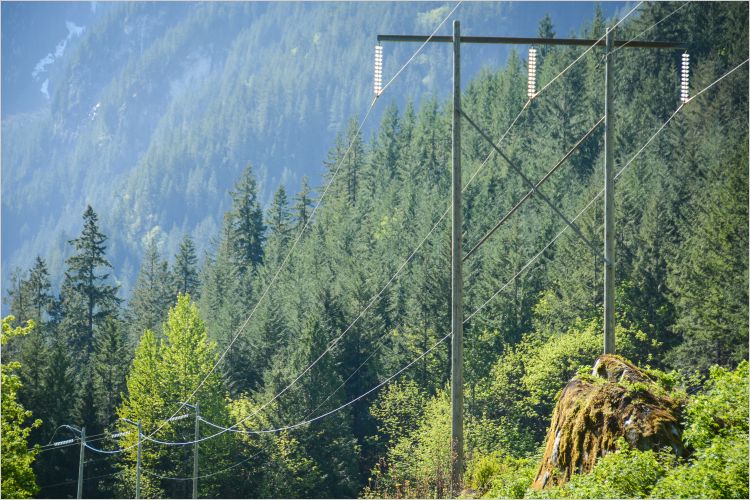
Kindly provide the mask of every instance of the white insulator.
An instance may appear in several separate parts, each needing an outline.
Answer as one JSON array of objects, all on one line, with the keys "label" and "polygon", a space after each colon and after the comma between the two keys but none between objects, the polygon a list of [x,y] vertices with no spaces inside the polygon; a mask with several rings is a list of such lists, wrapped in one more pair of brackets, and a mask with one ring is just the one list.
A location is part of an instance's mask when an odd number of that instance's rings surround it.
[{"label": "white insulator", "polygon": [[528,74],[527,95],[529,99],[533,98],[536,93],[536,60],[537,52],[535,48],[531,47],[530,46],[528,54]]},{"label": "white insulator", "polygon": [[689,69],[690,65],[689,61],[690,57],[688,53],[682,53],[681,81],[681,85],[680,100],[684,103],[688,102],[689,98]]},{"label": "white insulator", "polygon": [[382,45],[376,45],[375,48],[374,76],[373,88],[376,96],[380,95],[382,91],[382,60],[383,56],[382,51]]}]

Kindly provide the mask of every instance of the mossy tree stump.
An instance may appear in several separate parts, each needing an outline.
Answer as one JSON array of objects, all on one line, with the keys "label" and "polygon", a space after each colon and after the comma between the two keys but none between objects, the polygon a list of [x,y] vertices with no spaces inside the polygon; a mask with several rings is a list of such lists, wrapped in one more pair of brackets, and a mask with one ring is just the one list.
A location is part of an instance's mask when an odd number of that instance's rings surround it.
[{"label": "mossy tree stump", "polygon": [[566,483],[573,473],[588,473],[594,466],[598,458],[614,451],[619,438],[624,437],[631,447],[643,450],[669,447],[679,456],[685,456],[679,420],[680,404],[669,396],[644,372],[620,356],[604,355],[597,359],[591,376],[575,376],[562,391],[553,413],[551,425],[547,435],[545,451],[532,487],[538,489]]}]

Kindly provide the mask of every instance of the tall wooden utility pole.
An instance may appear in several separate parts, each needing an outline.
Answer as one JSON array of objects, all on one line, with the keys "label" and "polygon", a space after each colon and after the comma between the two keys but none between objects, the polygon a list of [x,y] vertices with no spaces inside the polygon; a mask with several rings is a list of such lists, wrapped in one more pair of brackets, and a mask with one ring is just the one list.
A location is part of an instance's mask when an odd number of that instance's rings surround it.
[{"label": "tall wooden utility pole", "polygon": [[82,496],[83,483],[84,465],[84,461],[86,441],[86,429],[83,425],[80,430],[80,441],[79,464],[78,471],[77,490],[77,494],[76,498],[81,500]]},{"label": "tall wooden utility pole", "polygon": [[608,30],[606,36],[605,89],[605,130],[604,145],[605,153],[604,176],[604,354],[615,354],[615,322],[614,315],[615,282],[614,223],[614,197],[613,154],[614,149],[613,134],[612,109],[612,62],[613,30]]},{"label": "tall wooden utility pole", "polygon": [[456,497],[461,491],[464,460],[463,415],[463,311],[462,291],[463,287],[462,268],[463,257],[462,248],[462,200],[460,113],[461,113],[460,96],[461,89],[460,80],[460,22],[454,19],[453,26],[453,103],[452,146],[452,255],[451,276],[452,280],[451,301],[452,350],[451,365],[451,410],[452,416],[451,439],[451,494]]},{"label": "tall wooden utility pole", "polygon": [[[605,243],[604,255],[598,248],[593,248],[596,255],[605,261],[605,352],[614,352],[613,320],[614,316],[614,236],[612,167],[613,147],[611,125],[611,97],[612,93],[611,58],[613,47],[678,49],[684,46],[677,43],[653,41],[614,41],[611,33],[607,34],[606,41],[594,39],[574,39],[499,37],[485,36],[461,36],[459,21],[453,20],[453,36],[395,35],[377,35],[377,42],[453,43],[453,123],[452,146],[452,189],[451,326],[452,330],[451,391],[452,430],[451,435],[451,495],[456,496],[461,493],[464,462],[463,445],[463,359],[462,248],[461,165],[460,119],[462,115],[525,180],[527,184],[531,183],[478,125],[462,111],[460,104],[460,43],[589,46],[607,46],[605,109],[607,129],[605,133],[605,183],[607,187],[605,195]],[[534,193],[551,206],[554,212],[564,220],[569,227],[591,247],[591,243],[573,222],[568,220],[539,190],[539,184],[532,185]],[[382,62],[376,55],[376,96],[380,91],[379,79]]]}]

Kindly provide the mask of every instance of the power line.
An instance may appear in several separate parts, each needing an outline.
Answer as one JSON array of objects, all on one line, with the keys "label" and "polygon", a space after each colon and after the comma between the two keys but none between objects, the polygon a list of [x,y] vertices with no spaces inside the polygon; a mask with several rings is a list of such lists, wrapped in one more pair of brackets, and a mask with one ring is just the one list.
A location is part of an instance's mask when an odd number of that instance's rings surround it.
[{"label": "power line", "polygon": [[[310,216],[298,234],[292,245],[273,276],[253,308],[250,314],[241,325],[210,371],[186,399],[186,402],[190,401],[197,393],[223,360],[257,310],[260,304],[267,294],[271,287],[278,277],[295,248],[311,222],[317,210],[333,182],[354,143],[354,139],[351,140],[346,151],[339,161],[335,170],[324,190],[313,209]],[[402,71],[406,67],[412,62],[418,53],[423,49],[422,45],[409,60],[398,70],[396,74],[383,88],[380,93],[374,97],[364,116],[357,130],[355,137],[360,133],[376,102],[379,96]],[[460,1],[442,22],[438,25],[433,34],[438,30],[453,13],[461,3]],[[148,435],[152,436],[162,428],[166,423],[164,420],[154,431]],[[184,406],[182,403],[172,417],[181,411]]]},{"label": "power line", "polygon": [[[74,484],[78,482],[77,480],[69,480],[62,482],[39,486],[40,489],[44,489],[59,486],[70,484]],[[84,482],[92,480],[122,474],[126,471],[119,471],[117,472],[111,473],[90,477],[82,479]]]},{"label": "power line", "polygon": [[[142,472],[143,472],[150,476],[165,480],[184,481],[191,481],[195,479],[202,479],[215,476],[221,474],[237,467],[242,464],[247,462],[260,455],[263,451],[262,450],[232,465],[211,473],[197,476],[183,477],[167,476],[158,474],[142,468]],[[209,423],[202,419],[200,419],[206,423]]]},{"label": "power line", "polygon": [[687,6],[692,4],[694,0],[688,0],[675,9],[667,15],[656,22],[636,35],[628,41],[620,46],[614,48],[610,55],[613,55],[623,48],[627,46],[632,42],[639,38],[643,35],[651,30]]},{"label": "power line", "polygon": [[[547,88],[563,74],[576,64],[605,38],[609,32],[613,30],[643,4],[642,0],[622,18],[619,20],[612,26],[593,44],[582,53],[561,72],[546,84],[536,93],[534,97],[545,90]],[[628,43],[632,42],[631,39]]]},{"label": "power line", "polygon": [[[678,107],[669,117],[649,138],[643,145],[614,176],[615,181],[645,149],[653,140],[687,104],[747,63],[750,59],[745,60],[693,96],[686,102],[679,105]],[[487,305],[534,262],[538,258],[569,228],[566,226],[554,237],[536,254],[504,285],[471,314],[467,317],[467,321],[473,317]],[[605,192],[601,190],[571,219],[575,221],[592,206],[595,201]]]},{"label": "power line", "polygon": [[442,21],[438,25],[429,36],[407,61],[381,89],[380,94],[385,91],[385,90],[400,74],[414,59],[424,48],[435,35],[437,32],[453,14],[456,10],[463,2],[463,0],[460,0]]},{"label": "power line", "polygon": [[488,231],[480,239],[472,248],[471,250],[464,255],[463,259],[466,260],[510,217],[526,200],[534,194],[535,190],[543,184],[560,167],[597,128],[604,120],[603,116],[585,133],[563,157],[553,166],[551,170],[540,179],[500,220]]},{"label": "power line", "polygon": [[[374,296],[366,306],[341,334],[329,344],[327,348],[320,355],[286,386],[278,393],[251,414],[245,417],[237,423],[230,427],[208,436],[203,437],[193,442],[188,441],[184,442],[175,442],[159,440],[152,437],[164,424],[160,425],[157,429],[146,436],[144,438],[155,443],[166,445],[179,445],[194,444],[194,442],[202,442],[227,432],[231,429],[235,429],[239,424],[256,415],[274,401],[289,390],[295,383],[327,354],[338,342],[381,297],[383,293],[392,282],[398,277],[401,272],[419,250],[427,239],[441,223],[450,210],[451,204],[445,211],[403,263],[396,272],[388,281],[384,287]],[[535,94],[534,98],[540,94],[581,59],[587,53],[593,49],[605,36],[602,36],[576,59],[559,73],[546,85]],[[514,119],[509,127],[501,137],[501,141],[504,139],[516,123],[520,116],[530,103],[530,98],[524,105],[519,113]],[[252,316],[257,308],[258,305],[271,285],[269,285],[248,318],[235,336],[233,342],[237,339],[239,333]],[[492,150],[480,167],[471,178],[472,180],[489,160],[494,152]],[[616,26],[621,23],[641,5],[641,2],[613,26]],[[192,398],[200,387],[208,377],[207,375],[196,390],[192,393],[188,400]],[[291,252],[290,250],[279,268],[279,271],[283,266]],[[315,210],[319,206],[326,191],[316,205]],[[223,353],[219,361],[227,354],[228,348]],[[441,22],[441,26],[453,12],[453,11]],[[334,177],[341,165],[341,161],[334,173]],[[404,66],[408,65],[413,59],[412,57]],[[326,189],[332,184],[333,176]],[[218,366],[218,362],[212,369],[212,372]],[[471,181],[462,188],[465,190]],[[304,232],[304,227],[297,238]],[[273,282],[278,274],[278,270],[275,276]],[[422,50],[423,44],[418,50]],[[374,105],[374,100],[370,108]],[[430,36],[432,37],[437,30]],[[351,149],[352,142],[349,146]],[[429,38],[425,42],[429,42]],[[311,217],[308,222],[313,218]]]},{"label": "power line", "polygon": [[[295,424],[277,428],[258,431],[246,431],[246,433],[258,434],[292,429],[313,422],[338,411],[354,403],[378,389],[400,374],[421,359],[452,334],[449,333],[407,365],[365,393],[330,411],[311,419]],[[476,309],[464,321],[464,325],[468,322],[489,304],[500,293],[506,288],[552,245],[570,226],[566,226],[536,254],[509,280],[486,301]],[[615,178],[619,177],[623,172],[645,149],[687,103],[680,105],[677,109],[667,120],[645,143],[616,174]],[[693,96],[691,100],[699,96],[748,62],[747,59],[741,63]],[[571,220],[576,221],[593,203],[604,192],[601,191],[588,202],[588,204]]]},{"label": "power line", "polygon": [[[144,436],[144,438],[150,441],[161,444],[168,445],[183,445],[192,444],[210,439],[226,432],[230,432],[237,428],[237,426],[249,418],[255,415],[284,393],[310,369],[311,369],[313,365],[317,363],[338,341],[364,314],[375,302],[380,296],[381,298],[383,292],[390,284],[400,273],[406,265],[421,247],[426,239],[442,221],[447,213],[450,209],[450,205],[448,209],[439,219],[428,233],[426,237],[422,240],[418,246],[410,255],[395,274],[391,278],[382,290],[375,295],[365,308],[341,335],[335,339],[323,353],[297,377],[286,387],[279,393],[275,395],[272,399],[263,405],[251,415],[244,418],[229,428],[224,428],[221,431],[209,436],[206,436],[198,440],[193,441],[179,442],[170,442],[158,440],[151,438],[158,430],[162,428],[164,424],[160,425],[157,429],[147,436]],[[540,91],[536,93],[534,97],[538,96],[542,91],[549,87],[549,85],[560,77],[564,73],[568,70],[596,45],[596,43],[590,47],[574,61],[569,65],[549,82]],[[510,127],[506,131],[501,138],[501,140],[505,137],[512,127],[513,127],[523,111],[527,108],[530,101],[529,99],[523,107],[521,111],[512,122]],[[276,430],[281,430],[297,427],[316,420],[323,417],[321,416],[316,417],[316,418],[303,422],[289,426],[281,427]],[[641,2],[617,23],[613,27],[613,28],[623,21],[634,11],[640,6]],[[129,448],[133,448],[131,445],[130,447],[122,449],[109,452],[102,450],[94,450],[106,453],[118,453],[124,451]],[[493,152],[492,151],[488,157],[480,167],[474,174],[471,179],[475,177],[480,169],[486,164]],[[240,331],[249,320],[252,315],[257,308],[257,303],[256,306],[251,313],[251,314],[241,328]],[[344,406],[347,406],[357,400],[361,399],[365,395],[362,395]],[[280,270],[283,266],[291,252],[290,250],[285,259],[279,269]],[[220,362],[223,357],[228,352],[228,348],[231,347],[231,342],[230,345],[224,352],[222,356],[219,361]],[[192,398],[200,387],[201,385],[199,384],[198,388],[192,393],[190,397]],[[430,351],[433,349],[430,349],[421,355],[418,359],[420,359]],[[255,433],[266,432],[271,432],[275,430],[269,430],[267,431],[258,431]],[[322,196],[315,208],[316,210],[319,205],[322,200]],[[368,111],[368,115],[374,104],[374,100]],[[278,275],[278,270],[271,283],[272,284],[275,279]],[[203,384],[211,372],[203,380],[200,384]],[[351,142],[348,151],[344,154],[344,158],[348,153],[348,152],[351,147]],[[270,283],[266,289],[266,293],[270,287]],[[218,363],[211,369],[215,370],[216,366],[218,366]],[[334,411],[337,411],[344,407],[340,407]],[[237,334],[232,341],[234,341],[238,336]],[[408,65],[411,59],[405,63]],[[326,189],[331,185],[330,181]],[[265,296],[265,292],[264,294],[258,302]],[[322,415],[325,416],[331,413],[331,412]],[[604,38],[604,36],[597,41],[597,42]],[[469,316],[472,317],[476,312]],[[340,162],[338,167],[340,168],[341,162]],[[303,230],[300,234],[305,231],[303,227]],[[468,183],[464,188],[468,187]],[[369,391],[368,394],[373,391]],[[443,19],[443,24],[445,21]],[[365,120],[367,116],[366,114]]]}]

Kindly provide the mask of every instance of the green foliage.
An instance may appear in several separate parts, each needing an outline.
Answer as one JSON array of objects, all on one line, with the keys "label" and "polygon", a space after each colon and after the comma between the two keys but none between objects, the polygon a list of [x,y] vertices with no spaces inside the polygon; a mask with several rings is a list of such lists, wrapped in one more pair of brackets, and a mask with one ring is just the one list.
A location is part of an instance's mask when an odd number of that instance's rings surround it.
[{"label": "green foliage", "polygon": [[537,466],[536,457],[518,458],[505,454],[496,452],[491,454],[477,454],[468,462],[465,476],[468,485],[484,498],[523,498],[534,477]]},{"label": "green foliage", "polygon": [[395,382],[387,386],[379,396],[377,401],[370,408],[370,413],[378,420],[378,439],[383,440],[388,444],[394,444],[416,426],[424,411],[427,400],[427,396],[414,381],[406,380],[401,382]]},{"label": "green foliage", "polygon": [[[563,333],[546,337],[541,333],[530,334],[496,361],[491,374],[483,387],[481,396],[490,417],[506,416],[522,428],[532,432],[536,440],[541,440],[550,418],[558,394],[572,376],[581,373],[590,373],[593,362],[602,349],[602,328],[600,318],[587,321],[579,320]],[[644,334],[634,328],[618,325],[616,332],[618,347],[624,356],[633,356],[644,350],[635,347],[647,343]]]},{"label": "green foliage", "polygon": [[531,497],[556,498],[617,498],[640,497],[669,498],[746,498],[748,493],[748,363],[744,360],[735,371],[715,366],[710,369],[710,376],[701,393],[690,397],[686,405],[684,439],[693,449],[693,454],[686,460],[677,460],[669,450],[660,451],[631,449],[622,438],[618,443],[618,450],[601,458],[590,474],[574,475],[566,485],[531,493]]},{"label": "green foliage", "polygon": [[180,245],[179,250],[175,258],[173,270],[174,288],[177,294],[189,295],[197,299],[199,295],[198,291],[200,284],[198,272],[198,260],[196,254],[195,246],[192,239],[189,235],[185,235]]},{"label": "green foliage", "polygon": [[[149,329],[144,332],[136,349],[133,364],[127,376],[127,394],[117,411],[118,417],[142,422],[144,434],[150,434],[159,426],[158,438],[167,441],[183,441],[185,436],[191,436],[193,427],[192,418],[163,424],[167,411],[175,411],[192,395],[191,401],[200,405],[201,416],[221,426],[228,424],[227,395],[220,374],[212,370],[218,359],[216,344],[208,339],[205,325],[199,315],[197,307],[187,295],[179,295],[175,306],[169,310],[168,317],[163,327],[164,337],[160,342]],[[178,464],[184,463],[189,455],[189,447],[165,447],[145,442],[143,449],[143,467],[163,475],[174,475],[174,471],[182,471],[181,475],[188,474]],[[225,434],[220,437],[204,442],[200,448],[218,469],[231,449],[231,438]],[[129,469],[135,468],[137,435],[133,433],[118,439],[120,447],[127,447],[125,466]],[[188,493],[181,482],[161,480],[156,482],[160,490],[170,495],[184,496]],[[222,490],[216,480],[202,481],[201,490],[207,495],[217,494]],[[121,422],[117,425],[124,431],[132,429]],[[189,413],[189,406],[182,410]]]},{"label": "green foliage", "polygon": [[247,165],[242,175],[231,194],[233,205],[226,218],[229,229],[229,236],[233,260],[241,276],[255,270],[263,258],[263,246],[265,227],[263,223],[263,215],[258,198],[257,186],[251,165]]},{"label": "green foliage", "polygon": [[162,322],[166,317],[168,308],[174,303],[175,296],[171,281],[171,277],[168,271],[167,262],[160,259],[156,242],[152,239],[148,244],[136,284],[129,302],[128,319],[130,335],[130,339],[133,345],[137,343],[140,336],[145,330],[160,332]]},{"label": "green foliage", "polygon": [[707,447],[697,451],[691,460],[672,469],[656,484],[651,494],[654,498],[748,498],[748,434],[715,437]]},{"label": "green foliage", "polygon": [[686,406],[684,440],[696,450],[691,460],[669,471],[665,478],[654,489],[653,496],[660,497],[700,498],[744,498],[748,496],[748,407],[748,363],[745,359],[734,371],[717,366],[711,367],[709,376],[702,393],[690,398]]},{"label": "green foliage", "polygon": [[[41,425],[41,420],[37,419],[25,427],[24,422],[33,415],[17,402],[17,394],[22,385],[20,379],[14,372],[19,368],[20,364],[15,362],[1,364],[2,374],[2,393],[1,397],[2,405],[0,413],[2,417],[2,451],[0,455],[2,462],[2,483],[0,487],[0,492],[4,498],[27,498],[32,497],[38,492],[38,488],[32,466],[38,452],[37,448],[28,449],[28,439],[32,429]],[[12,315],[2,319],[2,346],[13,338],[27,335],[34,330],[34,321],[29,321],[25,327],[15,327],[11,326],[15,319]]]},{"label": "green foliage", "polygon": [[622,437],[618,444],[618,450],[602,457],[592,471],[588,474],[575,474],[568,483],[561,487],[551,488],[529,495],[533,498],[641,498],[648,496],[659,479],[664,476],[667,470],[668,452],[663,455],[653,451],[642,451],[631,449]]},{"label": "green foliage", "polygon": [[748,433],[748,409],[750,405],[748,398],[748,363],[746,359],[734,370],[728,370],[719,366],[715,366],[710,369],[710,376],[704,387],[705,392],[692,398],[686,407],[687,425],[684,434],[684,438],[689,444],[697,449],[707,447],[714,437]]},{"label": "green foliage", "polygon": [[87,353],[93,348],[93,338],[94,326],[102,323],[107,316],[111,315],[119,303],[116,286],[108,284],[110,273],[99,270],[112,267],[105,255],[106,247],[106,236],[100,232],[98,225],[98,217],[90,205],[83,214],[84,225],[80,236],[69,242],[75,248],[75,253],[66,260],[68,268],[65,274],[64,297],[65,316],[67,325],[63,325],[71,339],[73,345]]},{"label": "green foliage", "polygon": [[[280,428],[320,416],[313,422],[275,434],[221,436],[200,445],[201,471],[217,474],[201,482],[201,495],[249,497],[447,496],[450,408],[444,389],[450,376],[449,332],[451,247],[445,212],[450,193],[451,105],[438,95],[418,98],[443,80],[449,68],[424,54],[415,60],[426,70],[402,75],[415,100],[372,109],[382,122],[367,138],[350,117],[350,106],[370,101],[370,93],[341,94],[337,81],[359,82],[365,38],[337,53],[334,78],[324,56],[349,42],[347,29],[362,33],[382,6],[296,6],[283,10],[262,4],[119,4],[67,51],[49,113],[3,122],[3,162],[14,166],[2,175],[25,188],[2,197],[7,234],[28,234],[43,206],[79,206],[76,189],[39,201],[67,179],[100,200],[92,186],[122,178],[121,192],[99,208],[109,241],[89,208],[57,299],[66,235],[50,240],[54,227],[72,227],[64,217],[39,227],[41,238],[22,247],[48,250],[47,260],[13,274],[6,299],[19,320],[32,318],[40,324],[33,333],[4,347],[3,358],[23,362],[18,401],[45,421],[27,440],[45,444],[57,425],[71,423],[108,431],[114,407],[152,433],[215,365],[219,351],[232,345],[196,396],[206,418],[224,425],[243,420],[243,430]],[[637,362],[680,372],[648,371],[665,391],[681,401],[701,385],[690,370],[737,366],[747,355],[747,84],[743,68],[685,107],[619,178],[616,188],[618,351]],[[466,262],[465,312],[483,307],[465,326],[466,440],[469,486],[488,496],[523,496],[558,392],[575,373],[585,378],[601,348],[602,261],[576,237],[563,237],[539,254],[563,223],[533,197]],[[746,401],[716,372],[706,393],[686,408],[693,458],[675,465],[660,454],[624,449],[602,460],[601,469],[558,495],[747,495],[740,487]],[[535,181],[603,114],[601,58],[592,50],[528,105],[500,146]],[[623,166],[676,105],[673,55],[667,51],[618,51],[616,163]],[[705,86],[746,56],[747,6],[740,3],[693,3],[653,28],[652,37],[689,41],[696,86]],[[522,182],[472,129],[463,132],[465,242],[468,249],[529,190]],[[513,51],[502,69],[488,67],[464,87],[463,109],[494,137],[501,137],[525,102],[525,60]],[[544,191],[570,217],[601,189],[601,127],[545,182]],[[154,474],[190,476],[191,448],[144,444],[144,462]],[[39,455],[35,464],[42,485],[76,480],[74,449]],[[579,49],[549,46],[539,52],[539,82],[546,83],[579,56]],[[133,449],[121,461],[120,489],[112,492],[110,478],[88,483],[87,496],[134,495]],[[652,2],[618,28],[624,37],[651,27],[677,5]],[[189,497],[190,483],[146,477],[143,492],[153,496]],[[320,186],[303,179],[296,195],[285,192],[324,155],[334,131],[339,131]],[[601,246],[601,206],[595,204],[575,221],[594,245]],[[182,442],[193,434],[191,418],[166,424],[154,437]],[[366,392],[429,349],[428,353],[377,394]],[[413,5],[397,4],[380,20],[414,19]],[[280,37],[262,27],[282,24],[316,30]],[[608,23],[599,9],[583,36],[599,36]],[[114,303],[112,282],[129,295],[125,312]],[[562,31],[546,16],[538,28],[543,37]],[[176,291],[199,299],[202,317],[184,296],[173,309]],[[464,6],[491,24],[486,4]],[[49,175],[29,175],[29,165],[49,165]],[[438,18],[444,7],[420,13],[416,21]],[[177,254],[170,273],[158,250]],[[93,82],[92,62],[111,74]],[[53,497],[70,495],[64,486],[42,490]],[[150,85],[156,75],[168,75],[170,85]],[[642,385],[623,384],[636,396]],[[131,434],[119,444],[135,444]]]}]

